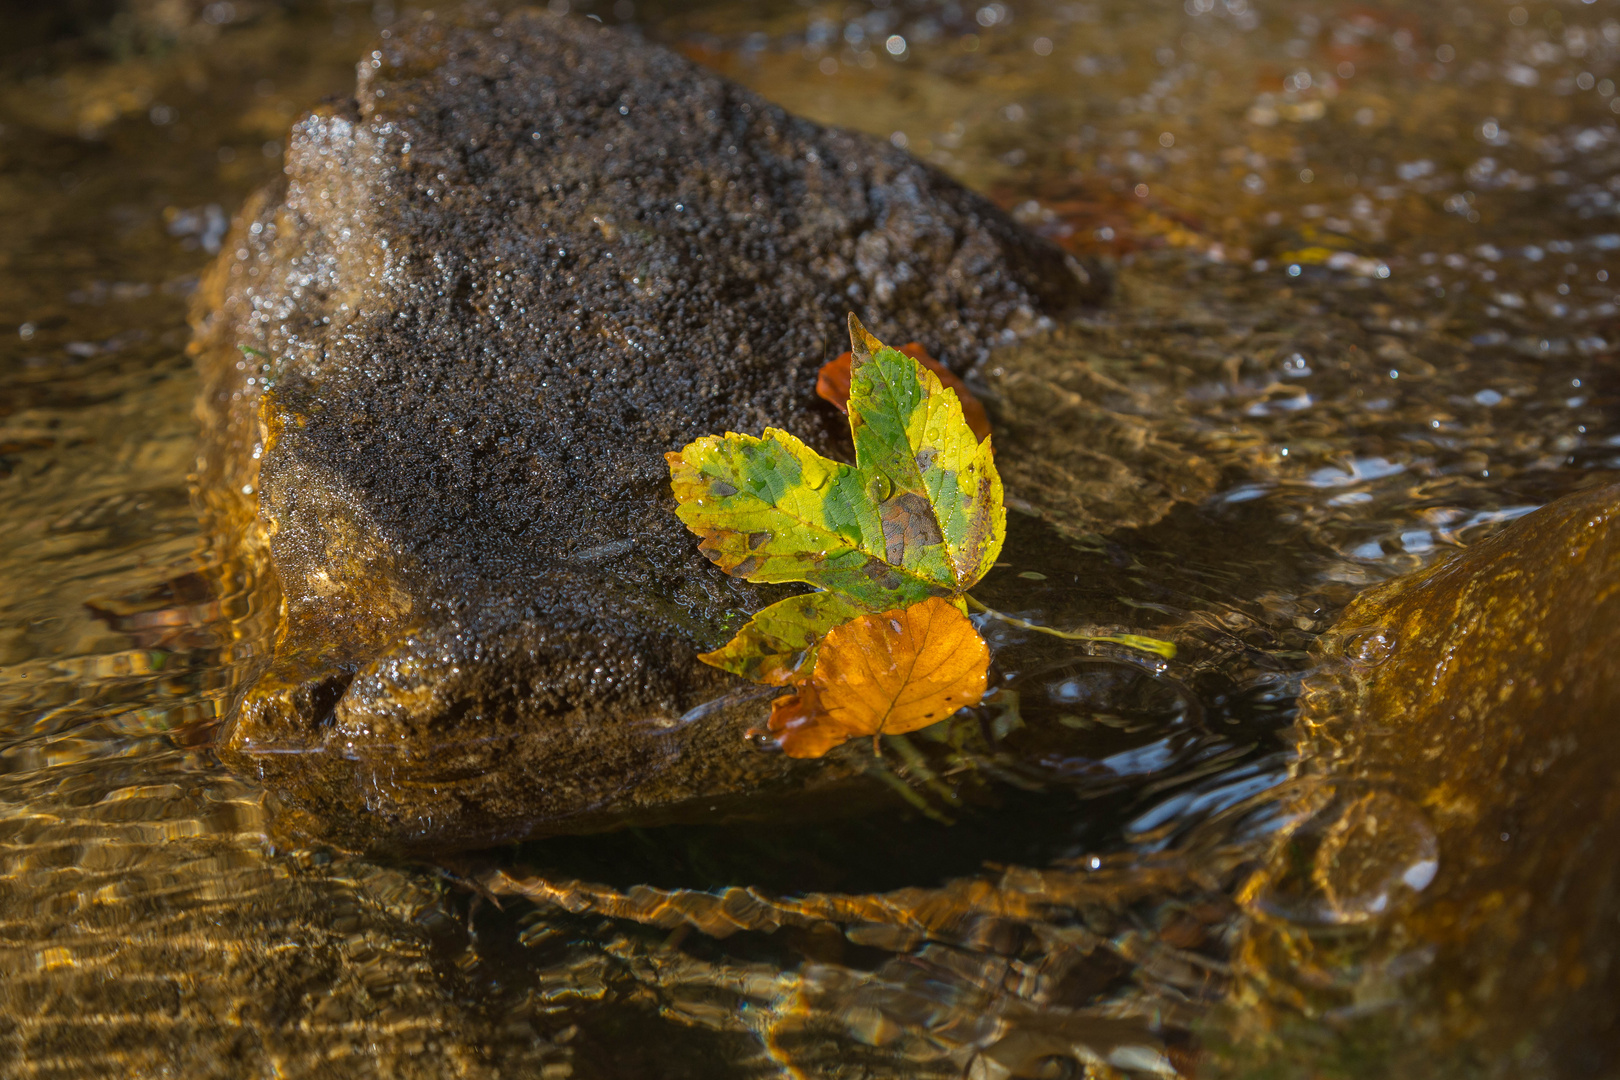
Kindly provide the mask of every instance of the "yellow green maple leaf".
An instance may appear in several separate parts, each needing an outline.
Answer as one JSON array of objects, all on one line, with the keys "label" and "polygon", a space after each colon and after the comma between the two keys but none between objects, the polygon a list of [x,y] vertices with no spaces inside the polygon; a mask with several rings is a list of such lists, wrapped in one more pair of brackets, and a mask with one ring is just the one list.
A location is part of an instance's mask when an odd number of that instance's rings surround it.
[{"label": "yellow green maple leaf", "polygon": [[[702,539],[699,549],[727,573],[759,582],[803,582],[833,594],[858,613],[899,609],[932,596],[958,598],[992,567],[1005,536],[1005,511],[990,438],[980,443],[966,423],[957,396],[916,360],[875,340],[851,314],[852,363],[849,420],[856,453],[855,466],[822,457],[788,432],[768,428],[760,437],[734,433],[699,438],[668,458],[679,518]],[[792,598],[799,605],[786,612],[762,611],[733,643],[709,655],[711,662],[739,673],[756,662],[750,648],[776,648],[778,627],[830,629],[837,605]]]}]

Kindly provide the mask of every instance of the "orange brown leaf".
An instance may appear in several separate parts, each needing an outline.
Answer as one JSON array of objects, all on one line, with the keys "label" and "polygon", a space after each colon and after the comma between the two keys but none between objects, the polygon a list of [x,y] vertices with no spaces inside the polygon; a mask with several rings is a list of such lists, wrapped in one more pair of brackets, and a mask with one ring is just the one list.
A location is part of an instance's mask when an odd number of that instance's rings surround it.
[{"label": "orange brown leaf", "polygon": [[766,729],[790,757],[818,757],[851,738],[910,732],[943,720],[965,706],[977,705],[985,690],[989,656],[987,646],[966,617],[951,601],[935,597],[903,609],[858,617],[829,631],[817,654],[813,673],[793,694],[776,699]]},{"label": "orange brown leaf", "polygon": [[[944,387],[953,391],[962,407],[963,418],[978,440],[982,441],[991,434],[989,418],[983,406],[959,377],[929,355],[925,348],[917,342],[911,342],[899,348],[899,352],[916,360],[937,376]],[[846,352],[821,367],[818,375],[816,389],[817,395],[834,405],[840,412],[847,413],[851,388],[853,356],[851,352]]]}]

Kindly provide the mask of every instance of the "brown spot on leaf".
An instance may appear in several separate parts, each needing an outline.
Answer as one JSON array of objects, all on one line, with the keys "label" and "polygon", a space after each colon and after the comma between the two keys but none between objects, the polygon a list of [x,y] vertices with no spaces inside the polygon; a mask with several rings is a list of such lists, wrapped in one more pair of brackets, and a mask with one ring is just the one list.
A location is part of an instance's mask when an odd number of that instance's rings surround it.
[{"label": "brown spot on leaf", "polygon": [[769,531],[759,531],[750,533],[747,539],[748,546],[750,550],[756,550],[773,538],[773,534]]},{"label": "brown spot on leaf", "polygon": [[880,515],[885,543],[885,559],[890,565],[899,566],[904,564],[906,553],[922,547],[940,544],[943,538],[928,499],[914,492],[903,492],[880,505]]},{"label": "brown spot on leaf", "polygon": [[890,566],[874,561],[870,561],[861,570],[877,584],[885,588],[898,588],[901,582],[901,578]]}]

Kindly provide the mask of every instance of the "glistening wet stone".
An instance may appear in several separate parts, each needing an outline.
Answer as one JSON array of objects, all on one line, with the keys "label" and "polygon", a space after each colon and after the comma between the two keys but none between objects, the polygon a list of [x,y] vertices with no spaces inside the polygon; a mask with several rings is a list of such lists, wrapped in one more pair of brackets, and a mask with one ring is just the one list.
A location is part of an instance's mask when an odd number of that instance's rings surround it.
[{"label": "glistening wet stone", "polygon": [[852,773],[836,761],[805,765],[747,751],[741,735],[762,704],[745,698],[692,714],[736,685],[694,659],[777,594],[728,579],[701,559],[670,508],[663,454],[704,433],[783,426],[832,454],[846,436],[812,391],[817,367],[842,349],[842,315],[853,307],[878,335],[904,341],[925,331],[938,356],[958,368],[1100,296],[1099,282],[1055,247],[1029,236],[984,200],[886,144],[803,121],[661,49],[639,45],[594,23],[530,14],[407,22],[362,62],[355,100],[322,108],[295,127],[284,180],[248,204],[201,294],[197,349],[204,374],[204,498],[282,606],[275,644],[225,729],[220,753],[235,768],[262,778],[339,842],[404,849],[463,847],[630,823],[737,815],[777,794],[839,787]]},{"label": "glistening wet stone", "polygon": [[[1336,804],[1309,851],[1288,837],[1248,892],[1264,916],[1251,925],[1239,954],[1264,995],[1334,1020],[1346,1035],[1324,1051],[1362,1075],[1579,1077],[1608,1075],[1620,1016],[1620,874],[1611,855],[1620,843],[1620,734],[1620,670],[1613,664],[1620,638],[1620,485],[1561,498],[1439,565],[1359,595],[1318,645],[1323,666],[1305,682],[1302,698],[1298,815]],[[1268,1075],[1336,1075],[1305,1045],[1314,1038],[1302,1029],[1300,1042],[1285,1042]],[[1276,1052],[1273,1011],[1246,1013],[1247,1055]],[[1366,935],[1312,932],[1321,923],[1367,922]],[[1274,899],[1316,891],[1287,912]]]}]

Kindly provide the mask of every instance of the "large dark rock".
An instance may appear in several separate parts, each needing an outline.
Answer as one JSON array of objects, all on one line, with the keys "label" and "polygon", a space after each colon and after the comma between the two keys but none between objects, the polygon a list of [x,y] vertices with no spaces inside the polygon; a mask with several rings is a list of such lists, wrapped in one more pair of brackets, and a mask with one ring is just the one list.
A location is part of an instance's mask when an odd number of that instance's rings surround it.
[{"label": "large dark rock", "polygon": [[725,577],[704,561],[671,511],[663,454],[702,434],[782,425],[834,454],[848,434],[812,391],[818,366],[844,348],[843,317],[852,308],[882,337],[924,340],[957,369],[1099,294],[1097,285],[1070,257],[1026,234],[986,201],[882,142],[805,122],[685,60],[589,22],[528,13],[408,22],[361,63],[355,100],[317,110],[294,128],[284,183],[255,198],[202,291],[196,346],[205,377],[203,495],[256,574],[259,605],[279,603],[273,650],[224,730],[219,750],[231,766],[263,778],[340,841],[412,849],[489,844],[538,834],[742,811],[766,803],[760,793],[838,788],[854,771],[837,760],[808,764],[748,751],[742,732],[761,715],[757,697],[678,719],[736,685],[695,660],[776,594]]},{"label": "large dark rock", "polygon": [[[1247,890],[1254,917],[1238,951],[1260,1001],[1284,1002],[1340,1029],[1341,1038],[1325,1043],[1313,1025],[1295,1030],[1271,1008],[1242,1008],[1242,1054],[1273,1053],[1269,1076],[1400,1075],[1491,1077],[1613,1077],[1620,1029],[1620,632],[1620,496],[1619,484],[1560,499],[1436,566],[1358,596],[1321,643],[1320,666],[1303,687],[1299,770],[1270,863]],[[1250,1060],[1233,1075],[1263,1072]]]}]

